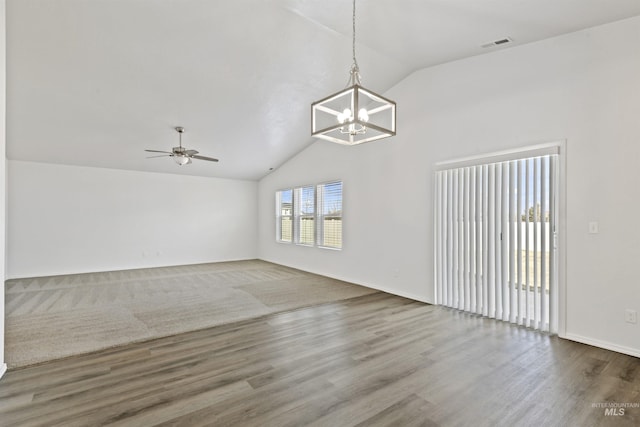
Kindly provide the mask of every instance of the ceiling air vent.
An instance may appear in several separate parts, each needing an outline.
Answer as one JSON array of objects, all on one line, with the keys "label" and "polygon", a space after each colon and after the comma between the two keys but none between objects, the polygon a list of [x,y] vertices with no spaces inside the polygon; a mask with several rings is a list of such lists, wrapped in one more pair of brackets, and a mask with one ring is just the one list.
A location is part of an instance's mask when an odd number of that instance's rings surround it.
[{"label": "ceiling air vent", "polygon": [[504,38],[485,43],[480,46],[483,48],[487,48],[504,45],[507,44],[514,42],[513,41],[510,37],[506,37]]}]

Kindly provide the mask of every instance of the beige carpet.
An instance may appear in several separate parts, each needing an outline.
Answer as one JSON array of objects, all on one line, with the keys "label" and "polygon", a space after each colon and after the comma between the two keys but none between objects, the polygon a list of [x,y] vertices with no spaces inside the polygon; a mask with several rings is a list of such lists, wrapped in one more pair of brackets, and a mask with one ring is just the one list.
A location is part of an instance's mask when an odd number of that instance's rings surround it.
[{"label": "beige carpet", "polygon": [[271,313],[365,295],[376,291],[364,287],[257,260],[59,276],[8,280],[5,284],[6,340],[5,345],[6,363],[13,368],[130,343],[204,328],[260,316]]}]

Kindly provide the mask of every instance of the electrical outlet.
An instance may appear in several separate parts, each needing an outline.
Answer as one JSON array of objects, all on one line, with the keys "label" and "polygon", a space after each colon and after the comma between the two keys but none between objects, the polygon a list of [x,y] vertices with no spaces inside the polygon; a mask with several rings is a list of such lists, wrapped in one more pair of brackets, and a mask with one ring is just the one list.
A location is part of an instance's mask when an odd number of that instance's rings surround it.
[{"label": "electrical outlet", "polygon": [[637,310],[627,309],[625,311],[625,320],[627,323],[636,324],[637,322]]}]

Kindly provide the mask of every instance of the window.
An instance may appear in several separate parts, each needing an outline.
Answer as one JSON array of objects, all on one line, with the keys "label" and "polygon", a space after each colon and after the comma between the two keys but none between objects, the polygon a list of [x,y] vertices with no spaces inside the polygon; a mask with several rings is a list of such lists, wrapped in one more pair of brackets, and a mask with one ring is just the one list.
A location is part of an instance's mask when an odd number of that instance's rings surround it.
[{"label": "window", "polygon": [[317,185],[318,199],[318,242],[319,246],[334,248],[342,248],[342,182],[333,182],[324,184]]},{"label": "window", "polygon": [[295,243],[306,245],[314,245],[315,241],[315,229],[314,225],[315,221],[315,192],[313,186],[306,186],[295,189],[295,195],[294,199],[295,203]]},{"label": "window", "polygon": [[293,189],[280,190],[276,192],[276,240],[280,242],[337,249],[342,249],[342,181],[321,184],[297,187]]},{"label": "window", "polygon": [[291,189],[276,191],[276,240],[282,242],[292,242],[293,232],[293,223],[292,219],[293,209],[293,192]]}]

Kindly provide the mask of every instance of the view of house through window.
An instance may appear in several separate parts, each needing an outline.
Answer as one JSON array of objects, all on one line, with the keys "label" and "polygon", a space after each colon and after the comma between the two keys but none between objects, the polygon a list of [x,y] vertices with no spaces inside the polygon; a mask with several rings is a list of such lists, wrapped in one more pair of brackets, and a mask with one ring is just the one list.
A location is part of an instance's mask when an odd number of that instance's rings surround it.
[{"label": "view of house through window", "polygon": [[318,197],[319,213],[320,219],[318,229],[318,241],[321,246],[333,248],[342,248],[342,182],[333,182],[324,184],[318,186]]},{"label": "view of house through window", "polygon": [[295,188],[295,219],[296,243],[307,245],[314,245],[315,241],[315,192],[313,186]]},{"label": "view of house through window", "polygon": [[287,190],[278,191],[276,195],[277,214],[277,222],[276,226],[277,232],[276,240],[283,242],[292,242],[293,232],[293,223],[292,218],[293,206],[292,202],[293,200],[293,193],[291,189]]},{"label": "view of house through window", "polygon": [[303,186],[290,189],[284,189],[276,192],[276,240],[279,242],[338,249],[342,248],[342,181],[337,181],[315,185]]}]

